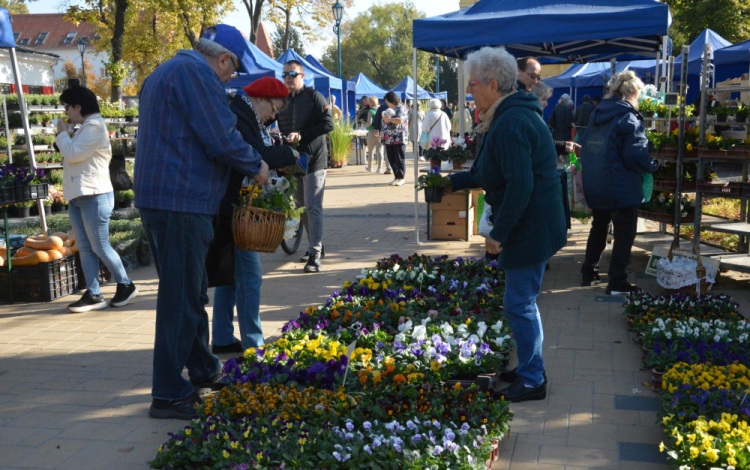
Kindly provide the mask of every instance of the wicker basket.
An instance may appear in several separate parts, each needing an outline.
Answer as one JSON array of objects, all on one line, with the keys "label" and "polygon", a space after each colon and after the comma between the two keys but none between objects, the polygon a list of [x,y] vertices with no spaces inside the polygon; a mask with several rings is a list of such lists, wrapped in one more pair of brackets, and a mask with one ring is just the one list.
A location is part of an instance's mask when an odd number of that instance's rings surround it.
[{"label": "wicker basket", "polygon": [[[668,294],[679,293],[690,295],[701,293],[706,293],[708,289],[708,282],[706,278],[707,270],[703,265],[701,260],[700,249],[699,247],[692,238],[687,238],[693,245],[697,259],[696,278],[700,280],[699,283],[690,285],[677,289],[671,289],[665,288],[665,290]],[[676,235],[670,247],[668,255],[669,262],[672,262],[673,258],[673,251],[679,238]]]},{"label": "wicker basket", "polygon": [[[280,245],[284,236],[286,216],[282,213],[250,206],[239,206],[234,209],[232,228],[235,245],[242,250],[272,253],[276,251]],[[254,190],[254,186],[250,189]]]}]

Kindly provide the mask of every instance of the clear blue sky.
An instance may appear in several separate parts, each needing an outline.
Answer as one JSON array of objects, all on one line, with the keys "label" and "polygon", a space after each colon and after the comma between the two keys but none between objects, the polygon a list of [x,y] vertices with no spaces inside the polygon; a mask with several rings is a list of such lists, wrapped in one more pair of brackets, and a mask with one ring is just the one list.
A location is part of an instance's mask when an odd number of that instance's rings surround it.
[{"label": "clear blue sky", "polygon": [[[434,16],[458,10],[458,0],[412,0],[416,7],[428,16]],[[227,15],[223,20],[228,24],[235,26],[246,34],[249,34],[250,24],[246,9],[240,0],[235,0],[235,10]],[[51,13],[63,11],[61,7],[61,0],[38,0],[27,3],[31,13]],[[402,3],[396,0],[379,1],[373,0],[353,0],[354,6],[344,14],[352,18],[377,3]],[[306,50],[314,55],[321,56],[327,46],[335,37],[333,31],[329,30],[328,34],[323,35],[316,43],[307,45]],[[331,0],[332,5],[336,0]]]}]

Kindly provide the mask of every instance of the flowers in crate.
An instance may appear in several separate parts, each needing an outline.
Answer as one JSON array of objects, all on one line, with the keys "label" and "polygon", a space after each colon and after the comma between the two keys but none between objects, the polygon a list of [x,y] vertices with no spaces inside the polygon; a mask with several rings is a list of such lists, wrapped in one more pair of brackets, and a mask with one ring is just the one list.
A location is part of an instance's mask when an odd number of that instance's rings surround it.
[{"label": "flowers in crate", "polygon": [[436,164],[429,172],[427,175],[420,175],[418,178],[418,183],[415,187],[419,190],[429,187],[444,187],[448,185],[449,181],[448,179],[443,177],[440,173],[440,167]]}]

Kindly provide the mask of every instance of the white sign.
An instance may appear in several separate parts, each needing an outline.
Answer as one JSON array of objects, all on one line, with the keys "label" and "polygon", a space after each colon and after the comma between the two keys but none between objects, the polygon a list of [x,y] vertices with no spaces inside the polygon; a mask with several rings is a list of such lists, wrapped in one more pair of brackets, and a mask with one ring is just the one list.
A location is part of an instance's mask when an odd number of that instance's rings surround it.
[{"label": "white sign", "polygon": [[[654,249],[648,263],[645,273],[653,276],[657,276],[657,263],[662,258],[668,257],[669,252],[669,248],[661,246],[656,246]],[[713,268],[714,271],[718,273],[720,264],[720,260],[707,257],[701,257],[702,264],[708,269]],[[678,256],[697,261],[698,257],[690,251],[677,250],[673,250],[673,256]]]}]

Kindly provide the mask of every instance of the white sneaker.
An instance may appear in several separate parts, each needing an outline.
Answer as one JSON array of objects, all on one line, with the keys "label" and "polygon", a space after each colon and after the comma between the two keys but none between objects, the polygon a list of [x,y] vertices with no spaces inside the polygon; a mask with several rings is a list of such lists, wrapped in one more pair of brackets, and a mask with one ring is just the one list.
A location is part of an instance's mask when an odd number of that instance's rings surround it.
[{"label": "white sneaker", "polygon": [[365,169],[367,172],[372,172],[371,168],[368,166],[366,166]]},{"label": "white sneaker", "polygon": [[377,173],[381,174],[385,174],[385,171],[381,169],[379,169],[378,168]]},{"label": "white sneaker", "polygon": [[388,184],[392,186],[396,185],[399,180],[395,179]]},{"label": "white sneaker", "polygon": [[393,185],[396,186],[403,186],[405,184],[405,180],[403,179],[396,179]]}]

